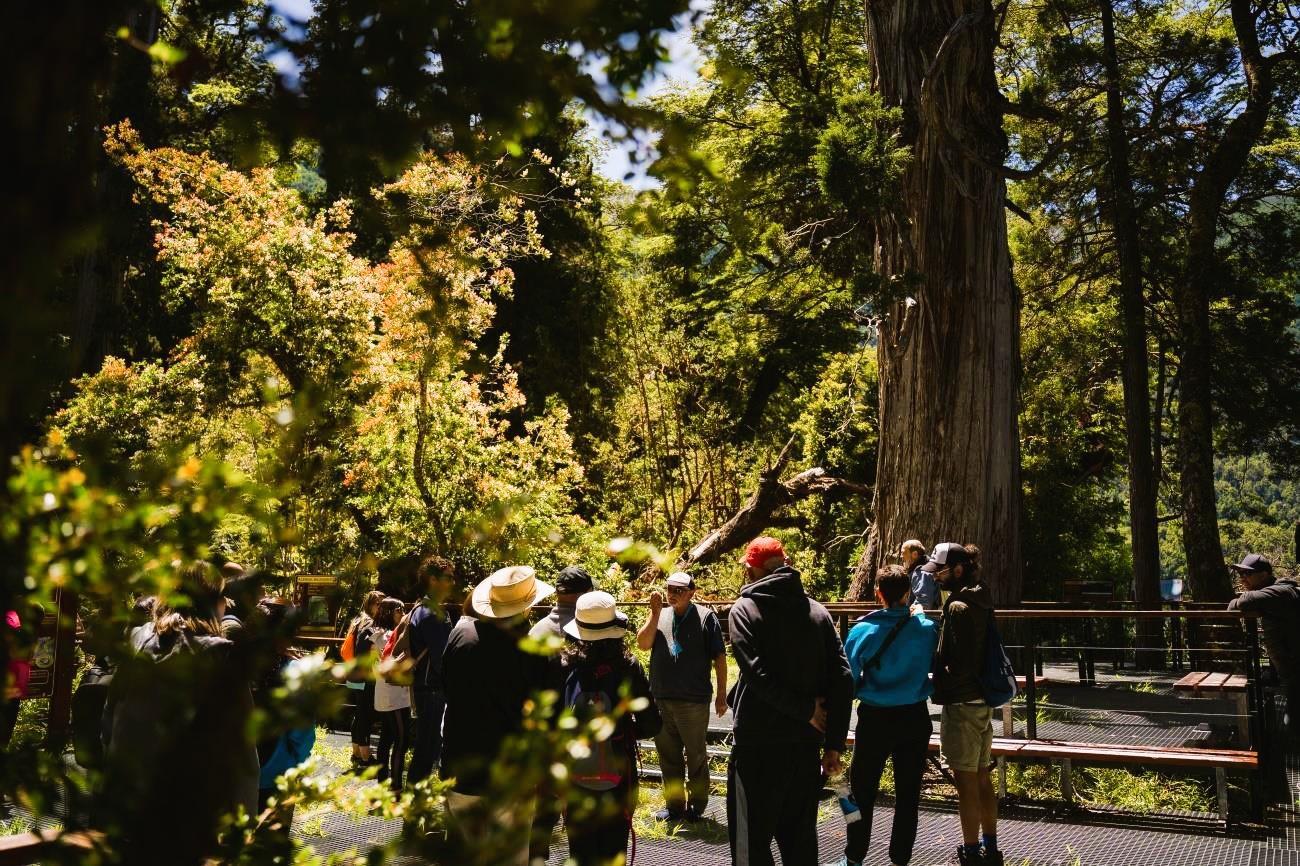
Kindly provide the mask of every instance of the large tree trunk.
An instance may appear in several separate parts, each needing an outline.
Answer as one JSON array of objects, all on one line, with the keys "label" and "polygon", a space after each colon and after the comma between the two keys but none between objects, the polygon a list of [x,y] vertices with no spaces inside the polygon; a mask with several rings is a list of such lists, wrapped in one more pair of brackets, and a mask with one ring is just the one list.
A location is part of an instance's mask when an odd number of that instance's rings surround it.
[{"label": "large tree trunk", "polygon": [[912,153],[897,211],[877,218],[876,265],[888,282],[906,286],[916,303],[896,302],[883,315],[878,329],[880,434],[874,522],[849,597],[866,598],[874,571],[907,537],[978,544],[996,601],[1003,605],[1019,602],[1022,584],[1017,381],[1019,358],[1018,297],[1011,278],[1004,209],[1006,141],[994,71],[995,24],[990,3],[974,0],[867,0],[867,35],[874,66],[874,85],[886,104],[904,109],[902,140]]},{"label": "large tree trunk", "polygon": [[[1098,190],[1108,202],[1118,254],[1120,275],[1119,290],[1123,338],[1122,378],[1128,455],[1129,515],[1133,569],[1133,597],[1141,607],[1158,607],[1161,599],[1159,588],[1160,571],[1157,526],[1157,487],[1153,461],[1146,326],[1139,237],[1133,197],[1128,136],[1125,123],[1112,1],[1104,0],[1101,7],[1103,28],[1103,55],[1106,80],[1107,108],[1106,119],[1111,187],[1109,191]],[[1154,619],[1139,621],[1138,646],[1162,648],[1145,660],[1147,664],[1163,667],[1163,622]]]},{"label": "large tree trunk", "polygon": [[1213,446],[1214,412],[1212,403],[1213,345],[1209,312],[1210,299],[1220,284],[1221,265],[1216,247],[1219,218],[1227,192],[1242,170],[1250,151],[1264,131],[1275,92],[1273,66],[1285,56],[1262,57],[1251,0],[1231,0],[1231,14],[1246,79],[1246,106],[1228,125],[1197,176],[1190,193],[1184,279],[1175,292],[1180,342],[1179,439],[1184,549],[1192,592],[1197,601],[1224,601],[1234,594],[1225,565],[1217,519]]}]

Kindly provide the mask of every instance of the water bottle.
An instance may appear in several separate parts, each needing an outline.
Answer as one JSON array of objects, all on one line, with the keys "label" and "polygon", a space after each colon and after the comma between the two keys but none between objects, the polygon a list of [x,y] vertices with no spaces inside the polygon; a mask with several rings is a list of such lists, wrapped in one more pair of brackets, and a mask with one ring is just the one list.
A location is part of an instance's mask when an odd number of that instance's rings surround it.
[{"label": "water bottle", "polygon": [[834,787],[846,826],[851,824],[861,819],[861,813],[860,808],[853,796],[847,783],[841,782]]}]

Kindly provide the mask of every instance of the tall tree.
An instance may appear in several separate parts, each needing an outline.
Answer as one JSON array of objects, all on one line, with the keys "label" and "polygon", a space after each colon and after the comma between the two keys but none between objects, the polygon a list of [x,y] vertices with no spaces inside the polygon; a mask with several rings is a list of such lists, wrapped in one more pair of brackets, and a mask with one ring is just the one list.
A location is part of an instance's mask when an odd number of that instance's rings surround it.
[{"label": "tall tree", "polygon": [[1191,586],[1199,600],[1224,601],[1233,594],[1220,540],[1214,482],[1214,415],[1213,398],[1214,343],[1209,305],[1225,272],[1218,245],[1221,220],[1229,191],[1244,169],[1252,149],[1263,135],[1277,95],[1275,71],[1281,63],[1294,64],[1296,48],[1292,46],[1266,57],[1261,48],[1258,22],[1262,11],[1250,0],[1231,0],[1231,18],[1245,84],[1245,105],[1230,121],[1204,161],[1189,193],[1183,279],[1175,285],[1174,298],[1181,344],[1178,428],[1181,483],[1183,543]]},{"label": "tall tree", "polygon": [[[1159,601],[1160,568],[1157,523],[1157,488],[1152,442],[1145,298],[1142,281],[1139,230],[1135,212],[1128,137],[1116,39],[1113,0],[1101,0],[1106,100],[1106,126],[1110,173],[1109,208],[1119,266],[1119,292],[1123,338],[1122,376],[1128,457],[1129,521],[1132,550],[1134,599],[1143,606],[1155,606]],[[1151,644],[1158,642],[1159,632],[1147,636]],[[1157,621],[1143,621],[1143,625],[1161,627]]]},{"label": "tall tree", "polygon": [[998,603],[1019,601],[1021,586],[1019,447],[1017,428],[1018,298],[1012,279],[1005,218],[1007,141],[1002,125],[1003,100],[994,75],[996,21],[991,4],[983,0],[961,2],[869,0],[867,33],[874,74],[872,85],[887,107],[902,108],[901,140],[912,156],[903,178],[901,206],[874,218],[876,265],[882,277],[904,287],[912,299],[899,299],[883,311],[878,327],[880,431],[874,522],[851,592],[861,598],[875,569],[904,538],[922,529],[936,538],[972,542],[983,548],[996,576],[992,588]]}]

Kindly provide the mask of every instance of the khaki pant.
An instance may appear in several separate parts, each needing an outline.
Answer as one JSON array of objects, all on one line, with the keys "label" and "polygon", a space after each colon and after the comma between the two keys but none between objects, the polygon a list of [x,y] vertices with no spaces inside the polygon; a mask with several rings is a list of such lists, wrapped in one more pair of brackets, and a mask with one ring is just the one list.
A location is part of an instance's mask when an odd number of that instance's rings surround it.
[{"label": "khaki pant", "polygon": [[707,751],[707,733],[709,717],[709,703],[699,703],[676,700],[657,700],[656,704],[662,717],[662,726],[655,740],[662,775],[665,801],[670,812],[679,813],[685,810],[687,796],[686,779],[689,774],[689,805],[694,812],[703,813],[708,801],[710,790],[709,769]]},{"label": "khaki pant", "polygon": [[500,852],[500,856],[492,856],[490,862],[504,866],[529,866],[529,840],[536,800],[531,799],[496,807],[487,804],[483,797],[448,791],[446,795],[454,832],[458,832],[469,845]]}]

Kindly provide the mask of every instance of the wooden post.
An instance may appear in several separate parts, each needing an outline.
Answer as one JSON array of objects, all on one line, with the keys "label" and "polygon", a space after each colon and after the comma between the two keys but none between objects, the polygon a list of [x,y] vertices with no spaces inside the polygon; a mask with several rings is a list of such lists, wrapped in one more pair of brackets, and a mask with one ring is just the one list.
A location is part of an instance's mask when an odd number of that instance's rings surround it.
[{"label": "wooden post", "polygon": [[1027,656],[1025,668],[1027,672],[1025,694],[1026,718],[1026,735],[1029,740],[1037,739],[1036,720],[1036,677],[1037,652],[1034,624],[1032,619],[1026,621],[1025,642],[1024,650]]}]

